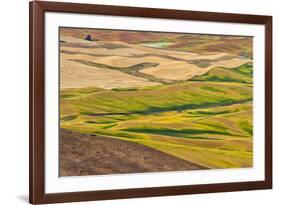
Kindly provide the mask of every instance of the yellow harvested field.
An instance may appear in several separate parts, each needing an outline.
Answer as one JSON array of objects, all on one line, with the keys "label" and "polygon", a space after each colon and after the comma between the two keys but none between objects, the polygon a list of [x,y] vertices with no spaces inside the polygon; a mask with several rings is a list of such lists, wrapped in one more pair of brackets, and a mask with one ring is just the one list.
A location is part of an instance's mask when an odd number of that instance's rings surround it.
[{"label": "yellow harvested field", "polygon": [[216,54],[212,53],[207,53],[209,54],[205,54],[203,55],[197,54],[197,56],[193,56],[192,58],[186,58],[189,59],[193,60],[200,59],[212,60],[228,56],[230,56],[230,54],[226,53],[214,53]]},{"label": "yellow harvested field", "polygon": [[69,59],[75,59],[98,63],[116,67],[129,67],[138,64],[146,62],[154,63],[158,63],[159,65],[155,67],[151,67],[140,70],[140,72],[155,76],[155,77],[167,80],[185,80],[191,78],[196,75],[201,75],[207,72],[209,69],[199,67],[193,64],[188,63],[184,61],[177,61],[162,57],[158,57],[150,56],[139,58],[134,58],[119,56],[100,57],[78,54],[80,55],[73,55],[69,54],[71,55],[67,55]]},{"label": "yellow harvested field", "polygon": [[122,42],[113,42],[120,45],[122,45],[142,51],[148,53],[167,55],[171,55],[169,56],[176,55],[189,56],[190,58],[198,56],[198,54],[189,52],[176,51],[172,50],[168,50],[160,49],[156,48],[148,47],[138,44],[130,44]]},{"label": "yellow harvested field", "polygon": [[156,67],[153,67],[142,69],[141,72],[155,76],[163,79],[172,80],[187,80],[195,76],[202,75],[206,73],[212,69],[213,68],[217,67],[234,68],[242,65],[248,62],[252,61],[248,59],[234,58],[233,59],[215,62],[211,63],[210,66],[209,66],[205,68],[201,68],[193,64],[192,64],[185,62],[168,60],[167,58],[167,61],[159,61],[160,65]]},{"label": "yellow harvested field", "polygon": [[[215,67],[234,68],[242,65],[253,60],[246,58],[236,57],[232,54],[224,53],[207,53],[203,54],[180,51],[177,51],[148,47],[138,44],[131,44],[123,42],[110,42],[117,47],[113,49],[104,47],[104,42],[96,42],[86,41],[82,39],[77,39],[70,37],[63,37],[60,39],[66,42],[79,43],[87,45],[86,47],[77,47],[61,46],[61,51],[68,51],[68,54],[62,53],[62,63],[66,65],[67,69],[66,73],[62,72],[66,77],[62,81],[62,87],[77,87],[85,86],[89,84],[94,85],[100,85],[104,88],[111,88],[156,85],[160,83],[155,82],[151,82],[147,79],[135,76],[105,68],[99,68],[92,65],[91,66],[67,60],[68,59],[82,60],[90,62],[118,68],[119,67],[129,67],[144,63],[149,63],[158,64],[157,66],[147,67],[139,70],[140,73],[147,74],[163,80],[187,80],[195,76],[203,75]],[[195,62],[189,62],[193,60],[210,62],[206,67],[201,67]],[[83,82],[79,82],[84,74],[85,76]],[[71,74],[75,72],[76,78]],[[87,47],[92,43],[93,47]],[[80,72],[76,75],[78,71]]]},{"label": "yellow harvested field", "polygon": [[160,49],[149,47],[144,46],[139,44],[130,44],[122,42],[113,42],[119,45],[123,45],[138,50],[145,52],[148,54],[168,55],[169,56],[183,59],[184,60],[194,60],[201,59],[212,60],[223,57],[230,56],[234,56],[227,53],[222,52],[216,53],[215,52],[211,53],[207,53],[201,54],[183,51],[179,51]]},{"label": "yellow harvested field", "polygon": [[161,62],[159,66],[142,69],[141,72],[152,75],[159,78],[163,79],[172,80],[185,80],[190,78],[196,75],[201,75],[208,71],[208,70],[204,68],[200,68],[194,64],[190,64],[186,62],[168,60],[164,62]]},{"label": "yellow harvested field", "polygon": [[158,85],[160,83],[151,82],[146,79],[141,78],[130,75],[120,72],[112,70],[90,66],[84,65],[70,60],[63,54],[61,54],[61,85],[60,84],[61,89],[68,88],[93,87],[99,87],[109,89],[115,88],[130,87],[141,87]]},{"label": "yellow harvested field", "polygon": [[141,63],[145,62],[144,59],[145,58],[134,58],[122,56],[106,56],[102,57],[98,56],[93,56],[82,54],[78,54],[74,55],[71,54],[67,55],[69,59],[74,59],[81,60],[98,63],[107,65],[115,67],[128,67]]},{"label": "yellow harvested field", "polygon": [[70,47],[66,47],[62,46],[60,50],[74,52],[78,53],[82,53],[92,55],[101,55],[110,56],[114,55],[119,56],[126,56],[139,55],[146,54],[146,52],[145,52],[131,48],[119,48],[115,49],[99,48],[86,48]]},{"label": "yellow harvested field", "polygon": [[252,62],[252,60],[250,59],[236,58],[232,58],[234,59],[219,61],[220,62],[215,62],[215,63],[211,65],[214,67],[219,67],[230,68],[234,68],[242,65],[249,62]]}]

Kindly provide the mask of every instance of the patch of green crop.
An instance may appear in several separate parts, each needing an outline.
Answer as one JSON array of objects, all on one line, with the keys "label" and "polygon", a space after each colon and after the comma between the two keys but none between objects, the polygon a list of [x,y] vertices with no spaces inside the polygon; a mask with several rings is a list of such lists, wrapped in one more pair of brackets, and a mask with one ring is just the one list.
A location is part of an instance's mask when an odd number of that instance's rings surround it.
[{"label": "patch of green crop", "polygon": [[80,111],[80,115],[88,115],[93,114],[89,111]]},{"label": "patch of green crop", "polygon": [[253,134],[253,125],[247,121],[244,120],[239,123],[239,124],[241,128],[242,129],[250,135],[252,136]]},{"label": "patch of green crop", "polygon": [[234,69],[236,71],[247,76],[252,77],[253,75],[253,64],[251,63],[247,63],[245,64],[240,66]]},{"label": "patch of green crop", "polygon": [[136,91],[139,89],[137,88],[114,88],[110,90],[117,91]]},{"label": "patch of green crop", "polygon": [[194,111],[190,112],[191,114],[208,116],[212,115],[216,115],[230,113],[232,112],[230,110],[214,111],[200,110],[196,110],[198,111]]},{"label": "patch of green crop", "polygon": [[222,82],[236,82],[252,84],[253,81],[252,76],[253,71],[252,64],[248,63],[245,64],[236,68],[231,69],[221,68],[219,67],[211,69],[211,70],[204,74],[200,76],[196,76],[191,79],[191,81],[203,81]]},{"label": "patch of green crop", "polygon": [[78,118],[78,116],[76,115],[71,115],[63,117],[59,120],[64,121],[70,121]]},{"label": "patch of green crop", "polygon": [[112,124],[106,125],[101,128],[103,129],[108,129],[116,126],[118,124],[114,123]]},{"label": "patch of green crop", "polygon": [[77,94],[61,94],[60,97],[61,99],[74,98],[78,96]]},{"label": "patch of green crop", "polygon": [[85,121],[85,123],[94,124],[98,123],[97,122],[89,120],[87,121]]},{"label": "patch of green crop", "polygon": [[143,139],[143,137],[132,134],[127,132],[121,131],[115,131],[109,130],[111,131],[103,130],[98,130],[93,132],[96,134],[105,135],[107,136],[116,137],[128,138],[133,139]]},{"label": "patch of green crop", "polygon": [[[64,118],[61,118],[61,127],[67,129],[81,132],[94,134],[102,137],[111,137],[138,143],[161,151],[182,159],[191,161],[210,168],[245,167],[250,167],[252,164],[252,138],[248,136],[251,132],[251,112],[252,88],[251,84],[247,84],[236,82],[210,82],[206,81],[196,82],[191,82],[190,81],[170,85],[152,86],[138,89],[138,90],[125,89],[115,90],[102,90],[93,92],[77,89],[73,89],[63,93],[65,95],[79,95],[74,98],[61,98],[61,104],[64,108],[63,113]],[[233,70],[234,73],[245,77],[246,75]],[[246,122],[241,123],[241,120]]]},{"label": "patch of green crop", "polygon": [[[231,134],[224,130],[212,130],[194,129],[183,129],[179,130],[164,128],[159,129],[153,128],[126,128],[128,129],[123,129],[123,131],[141,133],[146,133],[153,134],[170,136],[177,137],[190,138],[190,137],[194,139],[204,139],[201,137],[194,136],[192,135],[205,134],[214,134],[227,135],[231,135]],[[208,138],[203,138],[206,139],[210,139]],[[215,138],[210,138],[213,139]]]},{"label": "patch of green crop", "polygon": [[[187,83],[180,83],[176,85],[166,85],[158,88],[156,87],[147,90],[143,89],[137,90],[133,92],[129,91],[118,91],[118,92],[110,90],[92,93],[67,101],[65,99],[61,99],[61,104],[62,102],[65,108],[68,104],[73,109],[77,111],[82,115],[93,115],[96,113],[101,113],[110,115],[116,113],[120,113],[124,114],[127,113],[131,115],[136,114],[149,114],[170,111],[180,111],[188,109],[202,108],[206,108],[214,106],[227,105],[252,99],[252,88],[236,84],[225,84],[221,86],[209,83],[189,82]],[[224,92],[220,92],[221,89]]]},{"label": "patch of green crop", "polygon": [[216,92],[225,93],[225,91],[222,91],[224,90],[213,86],[202,86],[201,89],[209,91]]},{"label": "patch of green crop", "polygon": [[110,124],[115,122],[113,121],[107,121],[103,120],[99,121],[98,121],[89,120],[85,121],[85,123],[92,124]]}]

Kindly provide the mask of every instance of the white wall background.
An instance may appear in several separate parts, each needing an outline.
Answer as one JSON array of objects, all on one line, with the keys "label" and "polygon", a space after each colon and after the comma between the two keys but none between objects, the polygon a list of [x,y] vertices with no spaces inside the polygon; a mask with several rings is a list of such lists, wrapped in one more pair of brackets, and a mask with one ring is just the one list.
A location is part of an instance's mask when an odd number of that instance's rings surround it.
[{"label": "white wall background", "polygon": [[[0,9],[1,20],[0,41],[1,62],[0,73],[0,90],[1,94],[0,103],[0,134],[1,138],[0,149],[0,158],[1,162],[0,173],[0,204],[10,205],[27,204],[28,188],[28,81],[28,0],[15,0],[11,1],[2,1]],[[257,205],[262,204],[280,204],[281,200],[281,162],[280,164],[281,151],[280,147],[281,143],[281,132],[278,128],[281,121],[278,117],[281,113],[281,100],[279,88],[281,85],[279,78],[281,77],[281,8],[280,1],[276,0],[169,0],[80,0],[74,0],[71,2],[76,2],[117,5],[179,9],[241,13],[273,15],[274,45],[274,57],[273,61],[274,71],[274,121],[273,125],[274,143],[274,190],[269,190],[225,193],[189,195],[185,196],[161,197],[94,202],[76,203],[71,204],[122,205],[127,205],[156,204],[167,205],[174,204],[181,205],[186,204],[197,205],[202,204],[231,205],[244,204],[248,203]]]}]

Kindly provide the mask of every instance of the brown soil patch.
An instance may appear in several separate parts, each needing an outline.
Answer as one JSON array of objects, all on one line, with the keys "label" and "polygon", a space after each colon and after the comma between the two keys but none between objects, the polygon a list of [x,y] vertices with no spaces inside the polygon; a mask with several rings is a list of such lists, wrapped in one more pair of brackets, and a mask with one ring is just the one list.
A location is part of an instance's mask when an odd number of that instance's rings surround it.
[{"label": "brown soil patch", "polygon": [[132,173],[154,172],[173,171],[193,170],[204,169],[205,168],[197,164],[174,157],[170,155],[139,144],[122,140],[82,133],[61,129],[60,132],[60,176],[70,176],[93,175],[111,174]]}]

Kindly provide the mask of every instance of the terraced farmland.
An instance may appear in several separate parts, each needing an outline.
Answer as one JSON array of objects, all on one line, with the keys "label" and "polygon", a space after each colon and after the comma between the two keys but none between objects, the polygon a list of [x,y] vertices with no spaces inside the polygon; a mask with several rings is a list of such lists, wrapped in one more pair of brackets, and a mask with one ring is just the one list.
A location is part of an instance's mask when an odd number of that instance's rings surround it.
[{"label": "terraced farmland", "polygon": [[[61,54],[60,125],[61,129],[77,133],[77,141],[81,144],[84,139],[90,144],[91,136],[112,140],[110,154],[97,152],[94,158],[85,156],[90,152],[73,146],[73,144],[62,144],[64,156],[68,149],[75,150],[75,159],[65,159],[68,163],[62,163],[61,175],[77,175],[122,173],[162,171],[173,171],[171,167],[176,166],[178,170],[233,168],[241,168],[252,167],[253,149],[252,96],[253,86],[253,66],[251,56],[252,37],[233,37],[205,36],[190,34],[169,34],[163,39],[164,33],[151,33],[139,32],[135,40],[130,34],[125,41],[119,31],[112,31],[73,29],[63,28],[60,48]],[[121,140],[133,145],[138,144],[158,152],[160,162],[167,163],[166,167],[158,164],[147,166],[147,163],[156,163],[157,159],[148,154],[141,160],[132,157],[128,170],[119,166],[101,167],[95,163],[91,164],[91,160],[99,156],[103,159],[107,156],[122,158],[120,164],[131,153],[126,150],[120,154],[120,149],[114,153],[114,143],[120,144],[112,139]],[[82,37],[86,32],[96,37],[94,41],[85,41]],[[64,137],[64,143],[75,143],[75,134],[69,134],[71,141]],[[194,50],[186,47],[192,38],[194,42]],[[82,171],[85,163],[90,166],[92,171]],[[233,42],[241,42],[241,46],[235,47]],[[167,156],[172,157],[169,162],[164,160]],[[219,44],[216,51],[214,44]],[[72,174],[71,167],[76,170]],[[135,153],[142,153],[140,149]],[[87,157],[87,162],[82,162]]]}]

